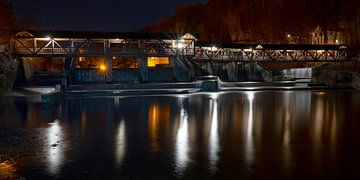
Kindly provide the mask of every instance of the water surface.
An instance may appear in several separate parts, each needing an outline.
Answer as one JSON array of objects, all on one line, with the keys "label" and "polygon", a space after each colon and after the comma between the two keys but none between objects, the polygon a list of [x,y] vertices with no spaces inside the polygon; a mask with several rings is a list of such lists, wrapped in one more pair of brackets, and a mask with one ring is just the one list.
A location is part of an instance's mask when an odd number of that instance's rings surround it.
[{"label": "water surface", "polygon": [[94,98],[70,99],[64,100],[62,104],[54,108],[44,108],[39,104],[20,101],[2,103],[3,111],[0,115],[0,123],[20,127],[39,135],[42,139],[38,155],[23,159],[16,168],[18,175],[32,179],[53,177],[62,178],[104,178],[111,177],[134,178],[226,178],[242,177],[247,178],[301,178],[305,177],[338,178],[358,176],[360,141],[360,93],[353,91],[279,91],[269,92],[244,92],[204,93],[188,95]]}]

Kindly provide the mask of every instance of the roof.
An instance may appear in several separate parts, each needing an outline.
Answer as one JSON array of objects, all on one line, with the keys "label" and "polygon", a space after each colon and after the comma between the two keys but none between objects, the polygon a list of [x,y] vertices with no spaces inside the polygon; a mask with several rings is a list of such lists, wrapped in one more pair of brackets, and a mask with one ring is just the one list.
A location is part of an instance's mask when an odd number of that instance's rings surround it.
[{"label": "roof", "polygon": [[[135,32],[111,32],[89,31],[43,31],[31,30],[27,30],[25,31],[20,32],[16,35],[19,37],[24,37],[26,33],[27,33],[35,37],[49,37],[49,36],[53,38],[80,38],[88,39],[86,38],[101,39],[154,39],[175,40],[182,39],[183,36],[188,37],[189,33],[157,33]],[[197,38],[197,34],[190,34],[195,38]]]},{"label": "roof", "polygon": [[249,49],[257,49],[276,50],[280,50],[284,49],[289,50],[327,50],[342,49],[347,48],[346,45],[323,45],[299,44],[258,44],[260,43],[254,44],[234,43],[211,42],[210,42],[196,42],[196,46],[209,47],[228,48]]}]

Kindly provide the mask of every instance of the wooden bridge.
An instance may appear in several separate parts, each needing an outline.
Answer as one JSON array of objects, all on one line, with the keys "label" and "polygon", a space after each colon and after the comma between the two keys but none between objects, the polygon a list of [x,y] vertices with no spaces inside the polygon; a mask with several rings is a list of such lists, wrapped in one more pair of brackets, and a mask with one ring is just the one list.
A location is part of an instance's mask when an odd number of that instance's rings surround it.
[{"label": "wooden bridge", "polygon": [[33,31],[25,31],[19,33],[14,37],[13,44],[15,55],[19,57],[86,57],[107,56],[111,57],[118,56],[141,56],[172,57],[183,56],[190,57],[195,61],[234,62],[261,62],[265,61],[280,62],[336,62],[348,60],[348,48],[344,45],[306,45],[284,44],[247,44],[231,43],[227,44],[221,43],[197,42],[195,36],[187,33],[117,33],[95,32],[71,32],[61,31],[55,32]]},{"label": "wooden bridge", "polygon": [[240,44],[236,43],[228,44],[216,43],[200,42],[196,42],[195,49],[195,53],[193,59],[200,61],[234,62],[262,62],[266,61],[277,62],[329,62],[348,61],[348,48],[344,45],[302,45],[288,44],[284,45],[278,44]]},{"label": "wooden bridge", "polygon": [[45,57],[49,56],[54,57],[85,57],[108,56],[167,56],[190,55],[194,55],[194,46],[195,38],[189,34],[167,33],[117,33],[95,32],[70,32],[63,31],[55,32],[33,31],[19,32],[14,38],[14,47],[16,50],[16,55],[20,57]]},{"label": "wooden bridge", "polygon": [[[197,76],[201,76],[209,74],[215,75],[224,74],[239,77],[238,72],[253,72],[256,62],[307,62],[338,62],[350,60],[347,45],[313,45],[275,44],[254,44],[199,42],[196,35],[185,33],[127,33],[105,32],[84,32],[62,31],[49,32],[43,31],[21,31],[14,36],[10,49],[14,57],[23,59],[24,67],[37,67],[37,70],[25,72],[62,72],[69,83],[102,83],[139,82],[178,82],[191,81]],[[29,65],[38,63],[36,66]],[[221,71],[226,69],[226,73]],[[42,75],[40,79],[45,79]]]}]

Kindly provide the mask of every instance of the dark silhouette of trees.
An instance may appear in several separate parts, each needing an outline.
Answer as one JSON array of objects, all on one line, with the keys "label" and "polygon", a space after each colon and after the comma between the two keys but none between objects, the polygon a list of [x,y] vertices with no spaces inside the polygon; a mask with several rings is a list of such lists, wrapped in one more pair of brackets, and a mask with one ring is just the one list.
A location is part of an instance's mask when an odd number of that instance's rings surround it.
[{"label": "dark silhouette of trees", "polygon": [[302,44],[306,43],[321,44],[346,43],[349,44],[359,44],[360,30],[360,0],[210,0],[206,5],[198,5],[183,7],[179,7],[174,16],[164,19],[154,26],[145,28],[145,31],[176,31],[199,32],[202,40],[234,41],[241,42],[287,43],[293,43]]},{"label": "dark silhouette of trees", "polygon": [[0,0],[0,44],[3,44],[7,42],[11,37],[11,33],[15,30],[16,26],[16,20],[11,4],[9,0]]}]

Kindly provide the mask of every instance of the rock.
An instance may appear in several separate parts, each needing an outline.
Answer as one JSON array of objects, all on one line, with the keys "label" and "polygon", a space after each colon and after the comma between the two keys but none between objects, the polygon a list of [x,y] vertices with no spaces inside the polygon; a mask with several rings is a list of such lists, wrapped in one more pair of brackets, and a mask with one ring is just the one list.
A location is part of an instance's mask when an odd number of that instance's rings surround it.
[{"label": "rock", "polygon": [[19,128],[15,127],[0,125],[0,162],[14,158],[22,157],[32,155],[36,153],[36,138],[34,138],[32,134],[23,130]]},{"label": "rock", "polygon": [[52,147],[57,147],[59,145],[55,143],[50,146]]},{"label": "rock", "polygon": [[360,74],[358,73],[353,73],[352,83],[352,87],[358,90],[360,90]]},{"label": "rock", "polygon": [[333,70],[323,69],[315,69],[313,70],[312,81],[315,83],[325,84],[331,86],[346,86],[351,87],[353,77],[351,72],[346,72]]}]

